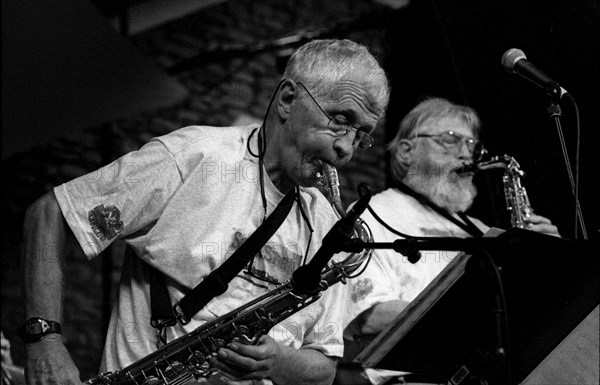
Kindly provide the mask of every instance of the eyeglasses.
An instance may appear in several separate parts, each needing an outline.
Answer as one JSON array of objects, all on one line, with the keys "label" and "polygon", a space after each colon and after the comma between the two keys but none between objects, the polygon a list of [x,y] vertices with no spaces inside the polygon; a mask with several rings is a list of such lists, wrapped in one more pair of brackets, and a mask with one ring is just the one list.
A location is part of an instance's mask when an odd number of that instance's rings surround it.
[{"label": "eyeglasses", "polygon": [[360,130],[361,126],[354,126],[347,121],[342,115],[336,115],[332,117],[327,114],[308,90],[301,82],[297,82],[298,85],[302,86],[311,99],[312,99],[321,112],[329,119],[327,127],[336,137],[342,137],[349,133],[353,129],[357,131],[353,142],[353,146],[356,146],[361,149],[368,149],[373,145],[374,139],[369,133]]},{"label": "eyeglasses", "polygon": [[474,161],[482,158],[485,154],[487,152],[480,141],[451,131],[447,131],[440,134],[418,134],[413,137],[420,137],[431,138],[447,149],[460,151],[463,144],[466,144],[467,148],[472,155]]}]

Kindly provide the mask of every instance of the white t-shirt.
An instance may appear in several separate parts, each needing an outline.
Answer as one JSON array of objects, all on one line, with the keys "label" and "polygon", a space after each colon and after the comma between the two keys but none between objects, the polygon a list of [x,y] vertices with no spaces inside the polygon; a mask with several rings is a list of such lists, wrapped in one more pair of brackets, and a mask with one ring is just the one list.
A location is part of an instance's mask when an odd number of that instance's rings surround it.
[{"label": "white t-shirt", "polygon": [[[172,303],[177,301],[233,253],[263,221],[264,215],[258,172],[258,160],[247,151],[249,134],[258,126],[252,125],[247,127],[187,127],[151,141],[139,150],[128,154],[97,171],[57,187],[55,192],[64,216],[88,258],[93,258],[116,239],[123,239],[134,251],[137,257],[125,258],[117,300],[113,310],[106,341],[101,371],[123,368],[156,350],[156,330],[150,326],[148,263],[164,274]],[[304,210],[313,229],[312,242],[308,245],[310,230],[295,202],[286,220],[254,259],[253,266],[261,274],[279,283],[289,281],[292,272],[302,264],[308,247],[309,260],[319,248],[321,240],[337,219],[325,197],[316,188],[300,188],[300,197]],[[341,315],[346,312],[343,292],[339,284],[332,287],[315,303],[277,325],[269,333],[275,340],[296,348],[312,348],[331,356],[341,356],[343,352]],[[177,325],[166,330],[169,342],[275,288],[277,284],[257,279],[242,272],[229,283],[229,289],[222,295],[215,298],[185,326]],[[268,216],[283,197],[265,174],[264,182]],[[256,132],[250,146],[256,154]]]},{"label": "white t-shirt", "polygon": [[[448,264],[459,253],[455,251],[435,250],[423,250],[419,261],[413,264],[405,256],[390,249],[376,249],[370,263],[365,272],[355,279],[349,281],[354,317],[378,303],[398,299],[408,302],[412,301]],[[462,229],[429,207],[423,205],[412,197],[396,189],[391,188],[373,196],[370,204],[376,214],[393,228],[408,235],[432,237],[452,237],[463,238],[471,236]],[[392,242],[401,237],[392,233],[377,221],[367,210],[362,217],[371,229],[375,242]],[[489,229],[485,224],[474,218],[469,218],[483,233]]]},{"label": "white t-shirt", "polygon": [[[408,261],[407,257],[390,249],[375,249],[371,260],[365,271],[358,277],[348,281],[352,305],[350,321],[376,304],[399,299],[406,302],[413,301],[456,256],[458,251],[433,250],[421,251],[421,258],[414,264]],[[433,237],[454,237],[463,238],[471,236],[462,229],[429,207],[423,205],[414,198],[393,187],[373,196],[370,205],[377,215],[393,228],[407,235]],[[374,218],[370,212],[366,211],[361,217],[367,223],[373,234],[374,242],[393,242],[401,237],[389,231]],[[406,373],[366,368],[366,374],[372,384],[382,384],[391,378]],[[346,338],[352,341],[354,334],[360,333],[354,324],[346,329]],[[479,220],[468,217],[481,231],[486,232],[489,228]]]}]

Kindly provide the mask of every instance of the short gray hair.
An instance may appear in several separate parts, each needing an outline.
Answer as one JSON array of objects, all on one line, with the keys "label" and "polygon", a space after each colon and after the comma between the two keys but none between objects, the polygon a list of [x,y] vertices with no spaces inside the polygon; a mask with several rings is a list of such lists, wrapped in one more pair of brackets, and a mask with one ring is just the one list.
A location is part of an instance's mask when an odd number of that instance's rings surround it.
[{"label": "short gray hair", "polygon": [[471,107],[455,104],[443,98],[427,98],[416,106],[402,119],[397,133],[393,140],[386,146],[391,155],[390,160],[391,171],[393,179],[398,182],[402,180],[405,176],[407,171],[408,165],[400,163],[397,159],[395,155],[403,139],[408,139],[416,130],[432,120],[434,121],[449,117],[460,119],[471,128],[477,136],[481,129],[481,123],[478,114]]},{"label": "short gray hair", "polygon": [[389,100],[390,87],[386,74],[374,57],[365,46],[349,40],[324,39],[326,40],[314,40],[298,48],[289,59],[283,77],[296,81],[301,81],[311,88],[315,88],[317,95],[329,97],[333,95],[336,90],[336,83],[349,75],[360,74],[362,82],[369,91],[368,101],[381,115],[385,110]]}]

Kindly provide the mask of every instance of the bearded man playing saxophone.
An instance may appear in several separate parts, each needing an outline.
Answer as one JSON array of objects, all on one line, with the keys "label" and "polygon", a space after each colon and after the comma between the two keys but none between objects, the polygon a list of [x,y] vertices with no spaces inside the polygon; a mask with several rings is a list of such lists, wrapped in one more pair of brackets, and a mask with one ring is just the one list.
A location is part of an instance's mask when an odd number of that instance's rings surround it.
[{"label": "bearded man playing saxophone", "polygon": [[[473,182],[473,173],[456,173],[465,165],[478,160],[484,149],[479,141],[480,119],[472,108],[454,104],[442,98],[430,98],[417,105],[402,120],[395,138],[387,145],[391,155],[391,167],[394,186],[373,196],[370,205],[380,218],[399,232],[415,236],[463,238],[483,234],[490,228],[479,220],[463,214],[472,204],[477,192]],[[376,249],[371,262],[364,273],[349,282],[355,318],[345,334],[375,334],[383,330],[448,264],[458,253],[453,251],[423,251],[419,263],[411,263],[393,250]],[[370,369],[346,371],[340,368],[337,384],[380,384],[390,379],[390,373]],[[370,227],[377,242],[392,242],[399,237],[382,226],[370,213],[365,212],[362,218]],[[525,219],[529,230],[559,236],[557,228],[547,218],[533,214]]]}]

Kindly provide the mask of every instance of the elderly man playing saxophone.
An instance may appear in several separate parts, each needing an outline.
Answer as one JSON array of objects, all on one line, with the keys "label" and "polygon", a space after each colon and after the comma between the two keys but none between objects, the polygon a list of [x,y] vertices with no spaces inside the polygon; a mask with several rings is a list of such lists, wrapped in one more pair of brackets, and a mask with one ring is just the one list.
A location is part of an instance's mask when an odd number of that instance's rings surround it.
[{"label": "elderly man playing saxophone", "polygon": [[[386,75],[366,47],[348,40],[315,40],[304,45],[293,54],[267,109],[263,123],[242,127],[189,126],[152,140],[138,151],[127,154],[91,177],[83,176],[54,189],[31,206],[25,220],[24,290],[28,320],[23,330],[27,354],[26,371],[29,384],[81,384],[79,373],[61,338],[63,280],[67,239],[76,239],[88,258],[93,258],[117,239],[125,241],[133,252],[126,255],[118,294],[108,330],[101,371],[116,371],[151,355],[165,336],[168,342],[183,336],[289,281],[292,271],[312,258],[322,238],[338,219],[329,203],[316,187],[324,164],[340,167],[348,163],[355,150],[371,147],[371,134],[385,110],[390,92]],[[330,323],[341,324],[343,312],[339,284],[326,292],[319,301],[276,326],[269,335],[263,335],[255,346],[227,340],[209,360],[218,374],[202,381],[217,384],[330,384],[334,376],[335,358],[342,355],[341,335],[324,336],[322,328]],[[228,289],[191,317],[190,323],[170,325],[162,335],[151,326],[150,273],[155,270],[164,277],[168,302],[173,305],[209,275],[249,238],[284,199],[292,204],[280,227],[259,252],[251,254],[247,268],[232,279]],[[155,377],[147,383],[168,383]]]}]

